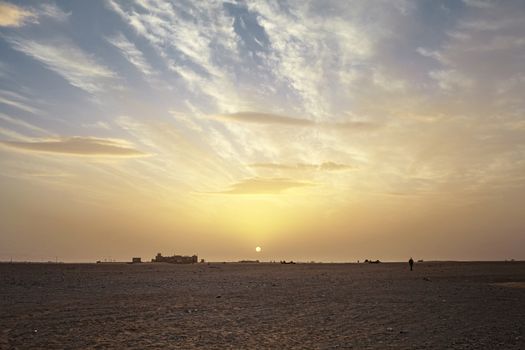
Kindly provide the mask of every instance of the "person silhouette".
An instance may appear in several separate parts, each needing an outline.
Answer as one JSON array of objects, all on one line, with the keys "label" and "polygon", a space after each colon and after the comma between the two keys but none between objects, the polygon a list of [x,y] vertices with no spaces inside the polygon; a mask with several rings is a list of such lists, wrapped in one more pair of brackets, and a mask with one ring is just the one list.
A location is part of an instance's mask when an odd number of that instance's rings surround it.
[{"label": "person silhouette", "polygon": [[411,258],[413,257],[411,257],[408,262],[410,267],[411,272],[413,269],[414,260]]}]

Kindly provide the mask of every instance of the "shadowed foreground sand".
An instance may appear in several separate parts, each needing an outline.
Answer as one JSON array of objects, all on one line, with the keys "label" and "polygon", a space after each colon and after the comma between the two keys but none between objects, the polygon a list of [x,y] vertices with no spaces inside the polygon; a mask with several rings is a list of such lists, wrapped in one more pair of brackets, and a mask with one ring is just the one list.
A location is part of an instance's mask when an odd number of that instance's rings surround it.
[{"label": "shadowed foreground sand", "polygon": [[407,264],[303,264],[291,265],[269,264],[211,264],[185,265],[147,264],[138,265],[116,264],[83,265],[65,264],[0,264],[0,349],[43,348],[47,349],[170,348],[250,349],[261,348],[288,349],[525,349],[525,288],[515,288],[525,282],[525,263],[424,263],[415,265],[415,271],[409,272]]}]

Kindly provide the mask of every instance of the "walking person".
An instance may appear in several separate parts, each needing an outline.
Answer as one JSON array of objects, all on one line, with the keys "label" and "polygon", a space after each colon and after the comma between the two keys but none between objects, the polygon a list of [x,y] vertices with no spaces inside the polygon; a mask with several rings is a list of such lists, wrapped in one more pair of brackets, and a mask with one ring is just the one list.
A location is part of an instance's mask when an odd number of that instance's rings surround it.
[{"label": "walking person", "polygon": [[414,262],[413,258],[411,257],[408,262],[409,264],[411,272],[413,270],[413,266]]}]

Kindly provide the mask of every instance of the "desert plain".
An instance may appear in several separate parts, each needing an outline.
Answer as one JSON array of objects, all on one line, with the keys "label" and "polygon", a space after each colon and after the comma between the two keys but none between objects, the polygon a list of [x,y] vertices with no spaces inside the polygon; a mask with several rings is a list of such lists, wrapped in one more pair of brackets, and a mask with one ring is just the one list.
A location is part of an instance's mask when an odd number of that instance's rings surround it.
[{"label": "desert plain", "polygon": [[258,264],[222,263],[179,265],[156,263],[130,264],[40,264],[0,263],[0,349],[525,349],[525,262],[425,262],[415,264],[414,271],[410,272],[407,263],[355,264]]}]

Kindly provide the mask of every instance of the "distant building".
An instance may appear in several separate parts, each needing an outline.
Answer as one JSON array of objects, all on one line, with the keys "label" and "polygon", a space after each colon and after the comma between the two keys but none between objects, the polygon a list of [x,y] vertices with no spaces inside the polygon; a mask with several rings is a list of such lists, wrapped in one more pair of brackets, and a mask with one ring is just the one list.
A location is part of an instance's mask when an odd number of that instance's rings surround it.
[{"label": "distant building", "polygon": [[132,259],[132,263],[142,263],[141,258],[139,257],[133,257]]},{"label": "distant building", "polygon": [[160,262],[178,264],[188,264],[197,263],[198,261],[198,255],[188,256],[175,255],[171,256],[164,256],[160,253],[159,252],[153,260],[152,258],[152,262]]}]

